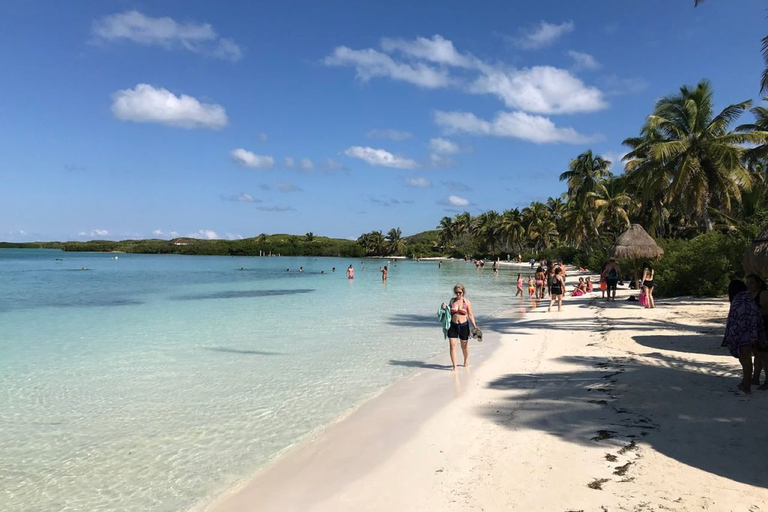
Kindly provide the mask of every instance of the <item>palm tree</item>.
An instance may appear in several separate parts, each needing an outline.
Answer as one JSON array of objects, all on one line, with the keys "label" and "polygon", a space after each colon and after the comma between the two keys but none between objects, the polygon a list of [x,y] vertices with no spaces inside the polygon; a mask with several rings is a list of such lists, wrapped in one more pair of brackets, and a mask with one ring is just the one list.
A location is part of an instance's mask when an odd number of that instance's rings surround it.
[{"label": "palm tree", "polygon": [[439,237],[439,241],[441,245],[445,248],[449,246],[450,244],[457,236],[456,229],[453,219],[446,216],[441,219],[440,224],[436,227],[440,230]]},{"label": "palm tree", "polygon": [[313,233],[311,232],[309,232],[305,234],[305,241],[310,243],[314,241],[315,238]]},{"label": "palm tree", "polygon": [[617,235],[625,229],[630,227],[629,217],[626,209],[632,201],[630,197],[625,191],[621,178],[610,178],[598,184],[596,190],[591,193],[596,214],[595,221],[598,226],[605,224],[601,232],[609,232]]},{"label": "palm tree", "polygon": [[518,208],[510,210],[506,210],[502,215],[500,223],[500,231],[503,238],[505,246],[509,244],[513,245],[517,248],[518,252],[522,252],[523,244],[523,240],[525,233],[522,216]]},{"label": "palm tree", "polygon": [[741,188],[748,190],[751,183],[750,175],[742,162],[745,150],[742,145],[746,143],[760,144],[766,141],[768,132],[755,131],[744,133],[729,132],[729,126],[752,104],[749,100],[728,106],[717,115],[713,115],[713,102],[711,85],[704,79],[693,89],[683,86],[678,95],[662,98],[657,102],[654,113],[647,120],[647,129],[658,132],[662,140],[654,141],[647,148],[649,157],[670,172],[669,199],[680,203],[689,215],[703,223],[707,232],[714,228],[707,212],[710,205],[730,212],[732,199],[740,200]]},{"label": "palm tree", "polygon": [[568,187],[568,195],[574,202],[573,206],[583,213],[587,222],[587,227],[601,246],[600,237],[594,218],[592,193],[602,181],[611,176],[610,170],[611,162],[599,156],[594,156],[590,149],[572,160],[569,165],[569,170],[561,174],[559,178],[560,181],[567,181]]},{"label": "palm tree", "polygon": [[402,239],[402,233],[400,228],[391,228],[386,236],[387,249],[389,254],[393,254],[397,252],[402,253],[405,245]]}]

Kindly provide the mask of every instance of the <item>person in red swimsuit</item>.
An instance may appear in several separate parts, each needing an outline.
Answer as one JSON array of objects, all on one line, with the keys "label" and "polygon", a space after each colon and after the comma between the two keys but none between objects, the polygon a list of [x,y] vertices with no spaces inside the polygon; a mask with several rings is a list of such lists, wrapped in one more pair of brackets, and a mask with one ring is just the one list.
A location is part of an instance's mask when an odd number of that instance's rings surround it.
[{"label": "person in red swimsuit", "polygon": [[457,370],[456,355],[456,346],[458,341],[461,340],[461,346],[464,359],[464,367],[468,367],[468,341],[470,334],[470,322],[475,329],[477,327],[470,300],[465,297],[465,287],[461,284],[457,284],[454,288],[455,297],[450,302],[448,306],[450,308],[451,318],[450,327],[447,334],[449,339],[450,354],[453,370]]}]

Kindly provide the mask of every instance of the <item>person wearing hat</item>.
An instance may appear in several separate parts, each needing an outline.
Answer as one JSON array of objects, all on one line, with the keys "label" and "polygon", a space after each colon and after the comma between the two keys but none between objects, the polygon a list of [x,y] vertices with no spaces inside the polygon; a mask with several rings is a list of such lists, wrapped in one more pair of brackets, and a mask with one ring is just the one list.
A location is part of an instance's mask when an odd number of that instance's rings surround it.
[{"label": "person wearing hat", "polygon": [[[470,336],[470,323],[474,327],[475,331],[479,331],[473,313],[471,301],[465,297],[466,292],[465,287],[461,284],[457,284],[454,288],[455,297],[450,300],[449,304],[443,303],[442,307],[446,307],[450,310],[451,318],[450,325],[447,333],[449,340],[449,351],[453,370],[457,370],[456,355],[456,345],[460,340],[464,361],[464,367],[468,367],[468,340]],[[478,339],[482,338],[481,331]]]}]

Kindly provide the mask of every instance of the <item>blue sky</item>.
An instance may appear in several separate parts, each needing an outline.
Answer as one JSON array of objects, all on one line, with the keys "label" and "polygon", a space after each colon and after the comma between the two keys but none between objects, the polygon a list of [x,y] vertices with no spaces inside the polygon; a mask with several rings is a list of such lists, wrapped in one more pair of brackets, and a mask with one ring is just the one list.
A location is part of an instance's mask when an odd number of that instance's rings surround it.
[{"label": "blue sky", "polygon": [[621,173],[622,140],[636,134],[657,99],[704,78],[712,82],[718,109],[747,98],[759,103],[760,41],[766,33],[767,3],[751,0],[710,0],[694,10],[693,0],[591,1],[288,2],[120,1],[8,2],[0,23],[0,241],[113,239],[188,236],[203,238],[241,238],[271,232],[355,238],[364,232],[400,227],[405,235],[435,228],[442,216],[522,207],[566,190],[557,177],[580,152],[590,149],[617,162],[612,171]]}]

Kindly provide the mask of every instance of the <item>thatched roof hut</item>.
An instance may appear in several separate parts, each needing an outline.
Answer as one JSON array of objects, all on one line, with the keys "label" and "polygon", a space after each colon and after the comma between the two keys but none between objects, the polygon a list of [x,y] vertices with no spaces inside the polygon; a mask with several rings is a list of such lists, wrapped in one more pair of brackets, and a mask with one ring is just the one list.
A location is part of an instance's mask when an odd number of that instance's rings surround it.
[{"label": "thatched roof hut", "polygon": [[610,252],[612,257],[624,259],[641,260],[658,259],[664,254],[663,250],[639,224],[633,224],[627,230],[618,237]]},{"label": "thatched roof hut", "polygon": [[764,277],[768,275],[768,227],[766,227],[751,244],[745,253],[742,259],[742,263],[746,275],[754,273]]}]

